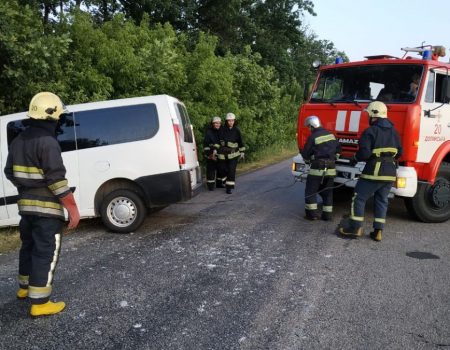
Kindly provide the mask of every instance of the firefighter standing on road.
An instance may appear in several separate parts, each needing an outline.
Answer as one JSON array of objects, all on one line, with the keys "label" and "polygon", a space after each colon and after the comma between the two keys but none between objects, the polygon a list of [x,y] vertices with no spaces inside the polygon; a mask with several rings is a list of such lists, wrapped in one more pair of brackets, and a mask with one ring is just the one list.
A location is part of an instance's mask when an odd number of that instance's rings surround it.
[{"label": "firefighter standing on road", "polygon": [[19,255],[19,289],[16,296],[20,299],[24,299],[28,296],[31,301],[30,315],[35,316],[49,315],[58,313],[65,308],[65,303],[49,301],[52,290],[53,278],[61,247],[61,235],[63,227],[64,213],[63,206],[67,209],[69,216],[69,229],[75,228],[78,224],[80,218],[77,206],[65,176],[66,170],[63,164],[60,147],[56,138],[56,128],[60,115],[65,112],[65,108],[59,97],[52,93],[43,92],[34,96],[30,103],[28,115],[29,126],[11,142],[4,175],[17,187],[19,195],[18,205],[21,218],[19,226],[22,244]]},{"label": "firefighter standing on road", "polygon": [[215,187],[224,187],[223,182],[225,180],[225,176],[220,172],[221,170],[218,166],[217,153],[220,147],[219,131],[221,127],[221,118],[216,116],[212,119],[211,126],[207,129],[204,140],[204,155],[206,159],[206,170],[207,186],[210,191],[213,191]]},{"label": "firefighter standing on road", "polygon": [[366,202],[370,197],[374,196],[374,220],[373,225],[374,231],[370,233],[370,237],[376,241],[381,241],[388,204],[388,196],[393,183],[396,179],[397,159],[402,155],[402,149],[399,136],[393,127],[393,125],[387,118],[387,106],[382,102],[378,101],[374,101],[367,106],[370,127],[365,130],[362,135],[359,144],[359,149],[355,155],[356,161],[365,161],[366,163],[355,188],[355,191],[351,206],[351,210],[350,223],[348,227],[342,227],[338,230],[342,235],[355,238],[361,237],[363,233],[362,226],[364,219],[364,211]]},{"label": "firefighter standing on road", "polygon": [[304,125],[311,130],[311,134],[307,140],[301,154],[305,161],[310,163],[310,170],[306,180],[305,195],[305,219],[312,220],[316,220],[320,217],[318,215],[317,192],[321,195],[323,202],[321,219],[327,221],[332,219],[333,203],[333,193],[334,177],[336,176],[335,161],[339,155],[340,149],[340,145],[333,134],[324,129],[321,125],[319,118],[316,116],[310,116],[305,119]]},{"label": "firefighter standing on road", "polygon": [[245,148],[243,144],[240,130],[235,125],[234,127],[236,116],[232,113],[227,113],[226,118],[226,124],[220,131],[220,142],[221,146],[218,153],[219,165],[221,168],[221,173],[226,174],[226,193],[231,194],[235,186],[235,177],[238,160],[244,158],[244,154]]}]

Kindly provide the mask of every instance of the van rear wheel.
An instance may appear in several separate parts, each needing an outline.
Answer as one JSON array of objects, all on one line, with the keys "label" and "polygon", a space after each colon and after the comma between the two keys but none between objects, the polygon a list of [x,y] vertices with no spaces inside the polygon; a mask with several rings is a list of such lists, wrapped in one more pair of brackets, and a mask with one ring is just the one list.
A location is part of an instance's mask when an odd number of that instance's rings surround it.
[{"label": "van rear wheel", "polygon": [[440,167],[437,176],[433,185],[426,183],[419,183],[415,197],[405,199],[405,203],[408,210],[414,217],[424,222],[436,223],[446,221],[450,219],[450,163],[443,162]]},{"label": "van rear wheel", "polygon": [[107,228],[114,232],[121,233],[128,233],[137,229],[142,223],[145,218],[147,211],[143,201],[138,194],[130,190],[124,189],[120,189],[112,192],[103,199],[101,207],[101,217],[103,222]]}]

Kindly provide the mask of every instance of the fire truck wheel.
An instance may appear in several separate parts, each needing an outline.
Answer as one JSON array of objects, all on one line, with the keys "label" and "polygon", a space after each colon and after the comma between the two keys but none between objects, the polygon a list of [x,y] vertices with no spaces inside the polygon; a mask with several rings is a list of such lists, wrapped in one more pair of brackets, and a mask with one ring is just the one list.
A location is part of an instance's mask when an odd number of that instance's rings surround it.
[{"label": "fire truck wheel", "polygon": [[425,183],[419,183],[416,195],[411,198],[407,198],[405,201],[408,211],[412,213],[414,217],[424,222],[443,222],[450,219],[450,163],[447,162],[443,162],[440,167],[434,184],[432,185]]},{"label": "fire truck wheel", "polygon": [[137,229],[142,223],[146,217],[147,211],[143,201],[137,193],[131,190],[125,189],[118,189],[105,196],[102,202],[101,209],[101,217],[103,222],[107,228],[114,232],[121,233],[128,233]]}]

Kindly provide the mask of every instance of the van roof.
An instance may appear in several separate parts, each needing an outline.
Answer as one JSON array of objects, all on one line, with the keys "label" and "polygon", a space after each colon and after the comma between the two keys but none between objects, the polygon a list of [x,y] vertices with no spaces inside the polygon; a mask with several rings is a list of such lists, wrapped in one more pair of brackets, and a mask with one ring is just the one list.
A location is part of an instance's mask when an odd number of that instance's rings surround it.
[{"label": "van roof", "polygon": [[[93,109],[98,109],[110,107],[118,107],[131,104],[137,104],[165,102],[175,102],[183,104],[181,101],[174,97],[165,94],[163,95],[157,95],[140,97],[136,97],[120,99],[110,100],[69,105],[66,106],[69,112],[76,112]],[[9,117],[14,118],[18,116],[22,116],[28,112],[20,112],[16,113],[7,115],[0,115],[0,118],[4,118]]]}]

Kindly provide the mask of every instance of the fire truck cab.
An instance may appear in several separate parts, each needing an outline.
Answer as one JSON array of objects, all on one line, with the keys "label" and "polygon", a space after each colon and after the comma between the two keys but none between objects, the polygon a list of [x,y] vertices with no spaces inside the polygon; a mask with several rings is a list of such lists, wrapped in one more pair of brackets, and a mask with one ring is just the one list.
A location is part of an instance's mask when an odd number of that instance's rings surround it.
[{"label": "fire truck cab", "polygon": [[[396,181],[391,191],[394,195],[404,197],[407,210],[422,222],[443,222],[450,218],[450,64],[438,61],[438,56],[445,56],[445,49],[440,46],[415,48],[404,48],[405,55],[401,58],[384,55],[367,57],[364,61],[344,63],[337,59],[335,64],[320,67],[311,94],[299,111],[297,131],[297,139],[299,150],[303,147],[310,132],[304,125],[305,118],[311,115],[319,116],[324,128],[334,133],[342,147],[341,158],[336,162],[337,176],[334,182],[353,188],[364,166],[363,161],[353,165],[351,160],[358,149],[358,141],[363,131],[369,126],[367,113],[365,109],[370,102],[376,100],[382,101],[388,106],[388,118],[392,121],[402,140],[403,154],[399,161]],[[293,158],[292,172],[295,177],[306,177],[309,169],[300,154]],[[421,57],[415,58],[406,55],[410,52],[417,52]]]}]

